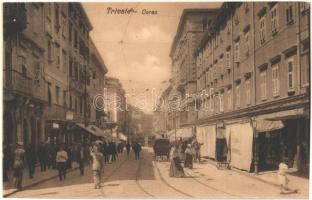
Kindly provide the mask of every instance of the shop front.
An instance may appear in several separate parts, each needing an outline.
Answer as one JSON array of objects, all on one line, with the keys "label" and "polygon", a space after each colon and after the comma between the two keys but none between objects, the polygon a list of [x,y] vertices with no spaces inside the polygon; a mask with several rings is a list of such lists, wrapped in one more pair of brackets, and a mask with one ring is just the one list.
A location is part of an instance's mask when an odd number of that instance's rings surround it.
[{"label": "shop front", "polygon": [[284,111],[258,116],[256,118],[257,122],[257,126],[256,130],[258,135],[257,142],[258,165],[259,171],[274,170],[278,168],[279,163],[283,160],[287,160],[289,167],[296,168],[300,174],[308,175],[309,171],[309,160],[310,138],[310,128],[309,117],[303,109],[294,109],[292,110]]},{"label": "shop front", "polygon": [[229,124],[228,123],[225,127],[225,134],[227,147],[228,151],[227,156],[227,160],[233,168],[234,167],[243,170],[250,171],[253,157],[253,128],[250,122],[243,122],[243,121],[239,123]]},{"label": "shop front", "polygon": [[197,141],[201,144],[201,156],[204,157],[208,157],[214,159],[216,159],[216,125],[214,124],[215,125],[211,125],[201,126],[197,127],[196,135]]}]

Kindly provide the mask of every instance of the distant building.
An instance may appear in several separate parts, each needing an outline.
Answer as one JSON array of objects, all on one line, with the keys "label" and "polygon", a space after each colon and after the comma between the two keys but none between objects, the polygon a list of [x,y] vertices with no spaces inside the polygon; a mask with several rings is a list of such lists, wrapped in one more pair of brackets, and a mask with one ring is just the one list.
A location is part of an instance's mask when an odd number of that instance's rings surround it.
[{"label": "distant building", "polygon": [[190,102],[191,98],[186,95],[189,94],[196,94],[196,59],[193,55],[194,50],[196,50],[205,31],[208,27],[208,25],[212,23],[217,11],[216,9],[185,9],[182,14],[174,40],[172,44],[171,49],[170,55],[172,62],[172,71],[173,91],[175,91],[181,101],[181,111],[177,113],[177,120],[180,127],[187,126],[194,124],[196,119],[195,105],[194,102]]},{"label": "distant building", "polygon": [[126,104],[126,99],[125,92],[120,82],[117,78],[107,77],[105,81],[105,88],[104,93],[105,103],[106,120],[107,124],[106,128],[111,129],[112,133],[115,132],[115,134],[125,132]]}]

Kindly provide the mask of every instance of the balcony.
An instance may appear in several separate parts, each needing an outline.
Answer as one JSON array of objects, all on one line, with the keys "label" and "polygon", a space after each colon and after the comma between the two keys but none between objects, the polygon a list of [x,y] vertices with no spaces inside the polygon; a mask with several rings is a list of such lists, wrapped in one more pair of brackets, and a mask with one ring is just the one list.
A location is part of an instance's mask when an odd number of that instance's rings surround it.
[{"label": "balcony", "polygon": [[26,77],[21,73],[14,70],[4,70],[4,89],[8,92],[20,94],[35,98],[36,99],[43,101],[47,101],[47,87],[46,82],[43,81],[43,79],[39,80],[34,80],[31,78],[26,76]]},{"label": "balcony", "polygon": [[4,6],[4,28],[5,34],[4,32],[5,37],[7,36],[14,35],[15,33],[23,31],[27,26],[27,19],[25,5],[24,3],[5,3]]}]

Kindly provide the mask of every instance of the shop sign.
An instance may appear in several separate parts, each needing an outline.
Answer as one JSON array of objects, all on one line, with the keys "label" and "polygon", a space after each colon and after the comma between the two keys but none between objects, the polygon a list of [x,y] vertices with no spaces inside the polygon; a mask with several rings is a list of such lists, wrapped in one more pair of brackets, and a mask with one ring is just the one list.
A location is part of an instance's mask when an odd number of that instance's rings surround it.
[{"label": "shop sign", "polygon": [[66,114],[66,120],[73,120],[74,116],[73,112],[71,111],[67,111]]},{"label": "shop sign", "polygon": [[53,128],[58,129],[59,128],[59,124],[57,123],[53,123],[52,126]]}]

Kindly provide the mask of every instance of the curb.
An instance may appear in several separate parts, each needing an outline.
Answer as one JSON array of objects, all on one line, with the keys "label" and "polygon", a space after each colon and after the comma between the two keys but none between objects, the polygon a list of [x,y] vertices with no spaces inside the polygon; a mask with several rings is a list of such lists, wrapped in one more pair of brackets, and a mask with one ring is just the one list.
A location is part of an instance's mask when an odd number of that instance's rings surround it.
[{"label": "curb", "polygon": [[[4,198],[8,197],[18,192],[20,192],[24,190],[35,186],[48,181],[54,179],[58,177],[58,175],[53,175],[55,176],[52,176],[48,178],[41,180],[37,182],[35,182],[31,184],[27,185],[21,188],[23,189],[20,190],[16,189],[9,193],[3,195],[3,199]],[[69,173],[70,173],[79,169],[79,167],[74,167],[76,168],[73,168],[67,171]]]},{"label": "curb", "polygon": [[[238,169],[232,167],[230,170],[234,172],[245,176],[251,178],[255,179],[262,182],[276,187],[280,187],[281,186],[277,183],[276,183],[269,181],[263,179],[252,173],[242,171]],[[216,167],[216,165],[214,161],[207,159],[204,160],[207,161],[203,164],[208,164],[212,165]]]}]

